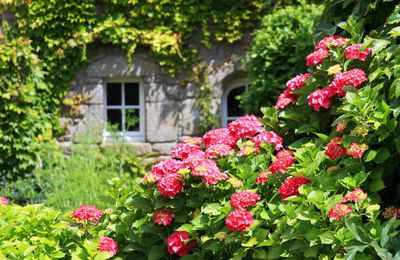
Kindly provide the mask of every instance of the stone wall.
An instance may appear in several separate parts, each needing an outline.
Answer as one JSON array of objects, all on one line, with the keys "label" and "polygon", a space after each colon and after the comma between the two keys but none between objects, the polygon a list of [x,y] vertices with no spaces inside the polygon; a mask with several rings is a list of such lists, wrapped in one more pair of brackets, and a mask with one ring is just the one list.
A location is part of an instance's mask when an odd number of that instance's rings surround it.
[{"label": "stone wall", "polygon": [[[183,76],[172,78],[163,73],[162,69],[149,55],[147,49],[138,49],[131,58],[131,66],[129,66],[125,54],[122,50],[109,47],[98,48],[97,54],[88,64],[78,72],[72,86],[72,92],[84,96],[91,96],[91,98],[81,105],[82,114],[76,118],[63,118],[63,122],[68,123],[69,127],[68,134],[63,138],[64,146],[75,139],[73,137],[91,129],[101,136],[105,124],[104,120],[104,98],[105,80],[113,78],[138,78],[144,84],[145,106],[145,133],[144,142],[138,142],[132,143],[136,148],[138,154],[142,155],[154,152],[164,154],[168,154],[171,150],[182,138],[199,134],[199,111],[196,105],[196,98],[199,93],[199,86],[192,83],[181,83],[191,81],[184,80]],[[192,48],[197,48],[204,59],[202,62],[207,66],[207,75],[209,83],[212,87],[212,113],[220,114],[220,105],[225,85],[238,77],[245,77],[241,61],[244,56],[244,49],[248,44],[248,40],[244,40],[235,44],[217,44],[211,49],[205,49],[192,44]],[[100,138],[98,142],[105,142]]]}]

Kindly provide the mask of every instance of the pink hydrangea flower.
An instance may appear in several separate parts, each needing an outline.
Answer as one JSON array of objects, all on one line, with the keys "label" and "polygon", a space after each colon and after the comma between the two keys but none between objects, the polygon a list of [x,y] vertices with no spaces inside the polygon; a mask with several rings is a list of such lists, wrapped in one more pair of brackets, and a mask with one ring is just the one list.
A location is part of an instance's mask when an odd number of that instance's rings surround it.
[{"label": "pink hydrangea flower", "polygon": [[342,155],[346,154],[346,149],[341,145],[342,139],[341,137],[335,137],[328,143],[326,147],[327,147],[326,151],[323,153],[330,158],[328,159],[334,160],[338,157],[342,156]]},{"label": "pink hydrangea flower", "polygon": [[185,138],[185,139],[181,141],[184,143],[188,143],[196,145],[201,145],[203,143],[203,139],[200,137],[187,137],[189,138]]},{"label": "pink hydrangea flower", "polygon": [[299,97],[299,95],[293,94],[290,89],[286,89],[283,93],[280,94],[277,100],[277,102],[275,106],[278,109],[284,109],[290,104],[295,104]]},{"label": "pink hydrangea flower", "polygon": [[107,237],[100,237],[100,243],[98,247],[99,250],[103,252],[108,252],[112,254],[114,257],[118,251],[118,246],[116,242],[111,238]]},{"label": "pink hydrangea flower", "polygon": [[268,180],[270,174],[273,174],[269,171],[267,170],[262,172],[257,176],[256,181],[256,183],[263,184],[265,184]]},{"label": "pink hydrangea flower", "polygon": [[287,171],[287,169],[295,163],[296,159],[293,155],[293,153],[289,150],[282,150],[278,152],[276,156],[276,160],[272,163],[271,163],[269,167],[269,171],[272,173],[274,173],[278,172],[283,173]]},{"label": "pink hydrangea flower", "polygon": [[331,47],[341,47],[347,44],[348,40],[345,38],[341,36],[332,35],[324,38],[319,42],[317,43],[316,48],[316,49],[320,49],[327,50]]},{"label": "pink hydrangea flower", "polygon": [[208,157],[213,158],[222,157],[233,154],[234,151],[231,146],[224,144],[215,144],[217,145],[212,145],[207,148],[205,152]]},{"label": "pink hydrangea flower", "polygon": [[162,196],[172,198],[176,196],[183,191],[184,185],[184,181],[183,183],[184,178],[182,175],[178,174],[173,174],[175,175],[168,175],[159,180],[158,185],[158,190],[159,192]]},{"label": "pink hydrangea flower", "polygon": [[299,176],[301,177],[293,177],[286,179],[278,190],[278,192],[281,196],[282,199],[284,199],[288,197],[299,195],[299,187],[303,185],[311,182],[311,180],[303,176]]},{"label": "pink hydrangea flower", "polygon": [[314,66],[323,63],[325,60],[329,55],[329,51],[324,49],[317,49],[306,57],[306,65],[309,66]]},{"label": "pink hydrangea flower", "polygon": [[202,164],[202,162],[208,158],[207,154],[203,151],[194,151],[193,153],[189,154],[185,161],[184,162],[186,166],[192,169]]},{"label": "pink hydrangea flower", "polygon": [[175,216],[175,215],[171,209],[159,209],[161,210],[157,210],[153,215],[153,219],[155,224],[167,226],[171,224],[173,219]]},{"label": "pink hydrangea flower", "polygon": [[356,59],[361,61],[365,61],[366,60],[368,55],[371,51],[372,50],[371,48],[367,48],[362,51],[360,51],[361,47],[361,44],[355,44],[346,48],[345,55],[346,59]]},{"label": "pink hydrangea flower", "polygon": [[352,86],[358,89],[362,83],[366,82],[367,78],[366,74],[363,70],[359,69],[353,69],[348,71],[336,74],[334,79],[328,87],[328,89],[332,96],[334,95],[340,97],[344,97],[347,93],[342,89],[346,86]]},{"label": "pink hydrangea flower", "polygon": [[202,182],[208,185],[215,185],[222,181],[223,181],[229,178],[229,176],[225,173],[220,171],[218,172],[213,172],[204,176],[203,175]]},{"label": "pink hydrangea flower", "polygon": [[199,146],[191,143],[184,143],[186,142],[178,144],[171,152],[172,157],[177,159],[186,160],[189,155],[190,154],[196,151],[202,151],[202,147]]},{"label": "pink hydrangea flower", "polygon": [[254,115],[250,115],[239,118],[229,124],[228,127],[230,134],[236,138],[237,139],[244,139],[251,138],[257,133],[259,133],[263,131],[263,126],[256,116]]},{"label": "pink hydrangea flower", "polygon": [[79,221],[86,221],[86,220],[90,221],[97,222],[100,220],[104,213],[99,209],[97,207],[85,205],[81,205],[78,209],[73,211],[72,214],[72,218],[76,218]]},{"label": "pink hydrangea flower", "polygon": [[225,144],[235,148],[237,139],[235,139],[235,137],[231,135],[229,130],[226,128],[218,128],[220,129],[215,129],[208,132],[203,136],[203,141],[206,147],[207,148],[212,145],[221,144]]},{"label": "pink hydrangea flower", "polygon": [[384,212],[383,213],[384,218],[389,219],[393,217],[397,217],[395,218],[400,219],[400,208],[396,207],[392,207],[394,206],[386,208]]},{"label": "pink hydrangea flower", "polygon": [[296,89],[300,89],[304,87],[306,85],[305,82],[308,78],[312,77],[312,74],[310,73],[306,73],[304,74],[300,74],[296,76],[287,82],[286,85],[288,90],[292,91]]},{"label": "pink hydrangea flower", "polygon": [[9,204],[10,202],[6,197],[2,196],[0,196],[0,206],[4,206]]},{"label": "pink hydrangea flower", "polygon": [[242,208],[246,208],[250,206],[254,206],[261,198],[256,192],[243,190],[235,193],[231,196],[230,203],[233,208],[237,209]]},{"label": "pink hydrangea flower", "polygon": [[186,168],[186,164],[181,161],[180,161],[173,159],[170,159],[163,161],[156,164],[152,167],[152,174],[156,180],[157,181],[166,176],[172,174],[176,174],[181,170]]},{"label": "pink hydrangea flower", "polygon": [[329,211],[328,216],[329,218],[337,220],[341,218],[342,217],[346,216],[350,213],[352,212],[353,208],[350,206],[344,204],[338,203],[337,203],[334,208],[333,208]]},{"label": "pink hydrangea flower", "polygon": [[319,111],[321,106],[322,108],[328,109],[331,103],[331,95],[328,89],[326,88],[322,88],[324,89],[318,89],[313,92],[309,94],[308,99],[308,105],[313,107],[314,110]]},{"label": "pink hydrangea flower", "polygon": [[248,227],[252,226],[251,225],[254,221],[254,219],[252,215],[249,211],[242,209],[237,209],[239,210],[235,210],[228,215],[225,222],[226,223],[226,227],[232,231],[246,231]]},{"label": "pink hydrangea flower", "polygon": [[182,256],[187,255],[191,248],[192,248],[196,246],[196,241],[192,240],[190,235],[185,231],[177,231],[172,234],[172,235],[168,237],[167,243],[168,245],[167,249],[170,254],[177,254],[178,256]]},{"label": "pink hydrangea flower", "polygon": [[360,188],[358,187],[353,190],[354,191],[349,192],[344,196],[343,203],[350,202],[357,202],[361,200],[363,200],[367,198],[367,194]]},{"label": "pink hydrangea flower", "polygon": [[362,158],[363,155],[366,150],[368,150],[368,145],[364,144],[360,144],[356,142],[352,142],[354,143],[351,143],[349,148],[348,148],[346,153],[354,158]]},{"label": "pink hydrangea flower", "polygon": [[339,125],[336,125],[336,131],[340,134],[342,134],[344,131],[347,125],[347,122],[343,121],[337,124]]},{"label": "pink hydrangea flower", "polygon": [[264,131],[259,134],[253,137],[252,141],[254,142],[256,146],[261,147],[261,144],[264,142],[274,145],[276,150],[281,150],[279,149],[283,148],[283,140],[279,135],[272,131]]}]

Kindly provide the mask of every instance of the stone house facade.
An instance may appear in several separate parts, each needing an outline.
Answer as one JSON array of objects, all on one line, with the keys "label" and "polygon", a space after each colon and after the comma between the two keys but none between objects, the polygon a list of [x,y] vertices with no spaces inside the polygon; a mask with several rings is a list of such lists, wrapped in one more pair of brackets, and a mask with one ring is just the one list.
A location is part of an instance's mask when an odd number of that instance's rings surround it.
[{"label": "stone house facade", "polygon": [[[68,135],[64,139],[66,144],[72,140],[74,136],[85,131],[94,125],[102,137],[101,143],[112,142],[111,134],[107,125],[111,123],[116,126],[113,133],[120,137],[125,142],[133,143],[139,155],[154,152],[167,155],[175,145],[185,137],[199,135],[199,109],[195,102],[199,94],[199,86],[184,80],[182,76],[172,78],[163,72],[163,68],[153,59],[149,55],[148,50],[140,47],[131,58],[131,67],[128,62],[124,51],[113,47],[102,47],[97,50],[96,54],[87,65],[78,71],[72,86],[73,93],[91,97],[81,105],[82,115],[72,120],[66,118],[62,119],[69,123]],[[223,43],[215,44],[210,50],[194,45],[203,59],[202,63],[206,65],[206,73],[209,84],[212,88],[212,112],[220,117],[220,126],[226,126],[227,122],[243,114],[234,97],[246,89],[247,85],[243,62],[246,46],[250,45],[248,38],[233,44]]]}]

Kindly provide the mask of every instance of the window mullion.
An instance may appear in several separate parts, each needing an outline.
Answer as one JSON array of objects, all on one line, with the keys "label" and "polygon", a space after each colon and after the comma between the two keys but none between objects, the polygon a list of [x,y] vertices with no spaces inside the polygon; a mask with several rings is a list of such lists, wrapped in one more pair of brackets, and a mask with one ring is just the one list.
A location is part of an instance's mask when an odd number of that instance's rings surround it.
[{"label": "window mullion", "polygon": [[121,106],[122,120],[122,128],[121,128],[124,134],[125,132],[125,82],[122,82],[121,85],[122,89],[121,92],[122,98],[121,96],[121,100],[122,108]]}]

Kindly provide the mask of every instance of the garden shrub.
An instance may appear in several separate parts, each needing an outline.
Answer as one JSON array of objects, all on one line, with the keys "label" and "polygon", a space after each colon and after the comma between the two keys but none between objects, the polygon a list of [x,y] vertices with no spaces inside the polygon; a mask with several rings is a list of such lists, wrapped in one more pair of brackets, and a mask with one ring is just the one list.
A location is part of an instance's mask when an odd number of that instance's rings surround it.
[{"label": "garden shrub", "polygon": [[107,232],[99,228],[98,222],[104,213],[94,207],[81,207],[72,213],[62,213],[39,204],[35,205],[28,205],[23,207],[16,205],[5,205],[9,203],[4,198],[0,197],[0,231],[0,259],[98,259],[96,260],[109,259],[114,255],[117,248],[114,240],[106,236]]},{"label": "garden shrub", "polygon": [[400,23],[397,7],[380,32],[371,32],[362,45],[355,39],[361,39],[363,22],[352,17],[340,26],[349,32],[353,37],[330,36],[321,40],[307,57],[308,73],[300,74],[287,82],[287,88],[277,100],[276,107],[264,108],[263,126],[253,115],[241,118],[229,124],[228,128],[212,130],[200,138],[189,138],[177,146],[171,154],[171,158],[153,166],[151,174],[145,176],[142,184],[131,190],[121,180],[113,180],[116,206],[105,223],[122,247],[121,254],[127,257],[158,259],[173,255],[188,259],[274,259],[287,257],[297,259],[314,258],[327,259],[397,259],[400,254],[400,241],[397,235],[400,224],[396,190],[391,185],[398,185],[396,159],[399,155],[397,118],[399,114],[397,92],[399,76],[397,72],[399,62],[398,27]]},{"label": "garden shrub", "polygon": [[273,105],[276,98],[283,88],[284,84],[292,75],[300,73],[306,68],[303,57],[311,51],[313,47],[312,39],[314,22],[322,12],[322,6],[313,4],[308,4],[304,3],[296,6],[287,6],[270,14],[267,14],[262,20],[260,28],[256,31],[251,48],[247,55],[246,66],[250,79],[250,85],[247,92],[242,98],[241,104],[247,113],[252,114],[252,113],[259,114],[260,107]]}]

